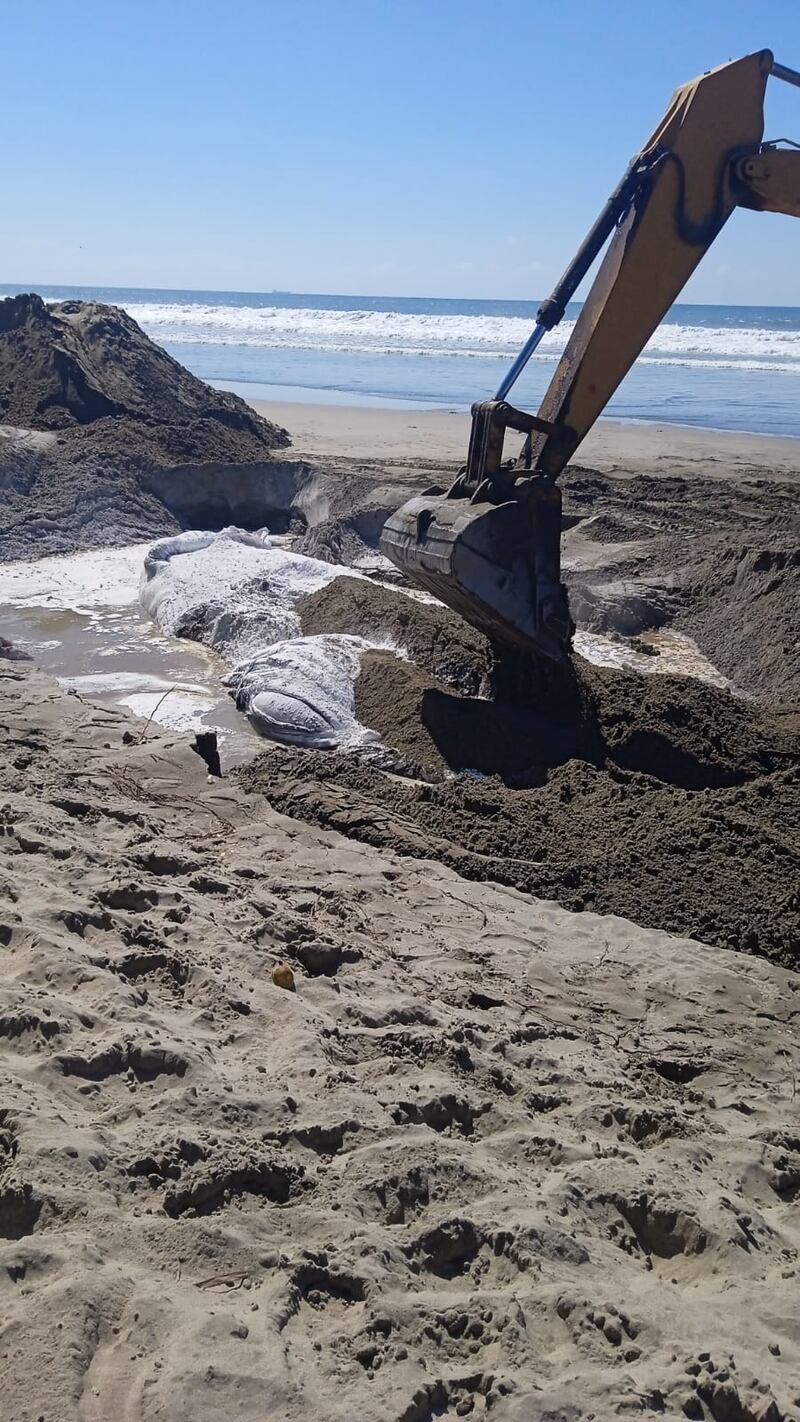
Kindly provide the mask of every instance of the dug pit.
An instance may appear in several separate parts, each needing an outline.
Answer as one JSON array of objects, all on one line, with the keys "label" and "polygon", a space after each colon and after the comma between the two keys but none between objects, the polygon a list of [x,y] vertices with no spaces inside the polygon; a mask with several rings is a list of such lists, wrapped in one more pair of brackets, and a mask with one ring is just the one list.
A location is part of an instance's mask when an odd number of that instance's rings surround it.
[{"label": "dug pit", "polygon": [[[562,478],[565,505],[563,561],[579,631],[576,646],[593,660],[616,664],[593,668],[579,658],[535,703],[488,697],[491,656],[482,637],[458,618],[396,579],[376,552],[386,513],[427,483],[447,484],[454,469],[408,464],[383,471],[344,461],[314,467],[287,452],[287,435],[232,398],[202,386],[151,344],[121,312],[66,302],[48,311],[35,297],[2,304],[0,374],[10,390],[23,391],[13,372],[25,368],[25,398],[7,398],[0,435],[1,558],[29,558],[177,536],[179,556],[162,559],[144,602],[160,621],[159,671],[176,637],[227,663],[229,690],[262,731],[286,741],[347,748],[324,751],[269,745],[237,774],[248,787],[266,792],[273,806],[415,856],[440,859],[470,878],[494,879],[571,907],[618,915],[794,963],[800,941],[798,714],[793,710],[800,690],[800,560],[795,489],[761,470],[728,478],[719,468],[686,478],[645,471],[635,477],[573,467]],[[182,557],[200,556],[230,522],[241,530],[224,551],[225,575],[174,597]],[[206,695],[199,667],[187,668],[185,695]],[[20,563],[4,595],[25,637],[24,610],[12,595]],[[201,544],[192,552],[180,532],[202,525]],[[63,603],[46,603],[53,629]],[[104,674],[108,665],[81,665],[85,675]]]}]

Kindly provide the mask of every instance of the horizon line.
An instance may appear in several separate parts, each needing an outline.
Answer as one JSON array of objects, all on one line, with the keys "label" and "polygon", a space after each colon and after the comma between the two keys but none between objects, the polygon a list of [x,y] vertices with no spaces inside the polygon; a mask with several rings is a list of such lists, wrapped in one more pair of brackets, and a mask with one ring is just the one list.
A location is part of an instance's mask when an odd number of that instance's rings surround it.
[{"label": "horizon line", "polygon": [[[483,297],[415,295],[403,296],[393,293],[366,293],[305,291],[277,288],[263,290],[253,289],[120,285],[104,283],[64,282],[24,283],[0,282],[0,292],[13,288],[8,294],[37,294],[44,289],[61,290],[117,291],[214,294],[224,296],[267,296],[326,297],[354,301],[378,300],[389,301],[431,301],[492,304],[512,303],[536,306],[545,298],[538,297]],[[676,301],[671,306],[712,307],[770,310],[800,309],[800,304],[790,303],[785,304],[756,302]],[[572,300],[569,305],[583,305],[583,300]]]}]

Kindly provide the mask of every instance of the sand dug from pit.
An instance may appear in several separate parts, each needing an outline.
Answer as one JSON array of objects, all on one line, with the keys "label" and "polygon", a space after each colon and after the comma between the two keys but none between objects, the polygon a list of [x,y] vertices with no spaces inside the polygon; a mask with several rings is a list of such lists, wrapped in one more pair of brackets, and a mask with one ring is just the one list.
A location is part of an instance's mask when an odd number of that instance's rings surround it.
[{"label": "sand dug from pit", "polygon": [[265,792],[275,807],[399,852],[430,855],[469,878],[502,882],[573,909],[623,915],[643,924],[796,964],[800,945],[800,742],[795,715],[773,714],[688,678],[626,674],[576,662],[576,676],[539,711],[462,697],[421,670],[383,652],[366,653],[356,691],[356,715],[398,752],[398,768],[435,783],[412,783],[343,757],[267,751],[236,773],[243,785]]},{"label": "sand dug from pit", "polygon": [[[795,1324],[800,1156],[794,1083],[800,1064],[797,977],[770,964],[591,914],[576,915],[493,885],[466,881],[439,864],[368,847],[277,814],[265,801],[208,776],[187,742],[74,696],[19,664],[0,663],[2,824],[0,840],[0,1253],[3,1413],[12,1422],[106,1422],[117,1417],[290,1422],[414,1422],[485,1415],[501,1422],[631,1416],[797,1419],[800,1353]],[[288,958],[297,992],[273,987],[271,968]]]},{"label": "sand dug from pit", "polygon": [[798,474],[784,482],[771,476],[769,441],[765,441],[763,466],[733,480],[723,456],[698,465],[683,476],[662,476],[646,463],[635,477],[603,474],[576,465],[567,470],[561,482],[566,516],[576,520],[564,535],[562,551],[572,610],[579,627],[600,632],[617,631],[632,634],[667,624],[692,635],[712,662],[744,693],[768,701],[800,699],[800,519],[797,496]]},{"label": "sand dug from pit", "polygon": [[31,293],[0,300],[0,420],[7,425],[37,430],[68,431],[94,426],[92,438],[121,455],[136,426],[140,446],[174,457],[174,463],[185,458],[249,460],[290,443],[286,431],[259,416],[239,396],[214,390],[171,358],[120,308],[93,301],[70,300],[46,305],[40,297]]},{"label": "sand dug from pit", "polygon": [[478,694],[485,684],[490,665],[490,654],[486,639],[475,629],[441,605],[417,600],[394,589],[382,587],[371,581],[344,576],[308,596],[300,607],[300,622],[304,635],[345,631],[400,647],[410,659],[436,676],[469,694]]},{"label": "sand dug from pit", "polygon": [[286,431],[258,416],[241,398],[211,388],[177,363],[118,308],[94,302],[68,301],[47,305],[33,293],[0,300],[0,522],[0,560],[13,560],[100,546],[120,545],[179,530],[181,513],[169,491],[184,471],[196,485],[209,467],[218,483],[236,479],[237,470],[267,465],[290,441]]}]

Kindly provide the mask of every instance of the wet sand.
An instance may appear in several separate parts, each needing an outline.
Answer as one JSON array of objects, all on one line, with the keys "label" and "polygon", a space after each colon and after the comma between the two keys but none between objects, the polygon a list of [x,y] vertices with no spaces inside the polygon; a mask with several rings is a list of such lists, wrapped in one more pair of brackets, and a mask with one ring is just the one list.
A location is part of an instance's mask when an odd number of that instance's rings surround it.
[{"label": "wet sand", "polygon": [[[253,407],[269,421],[289,428],[292,436],[292,453],[301,457],[364,460],[463,462],[466,456],[470,422],[468,414],[443,410],[403,410],[253,401]],[[668,424],[647,425],[600,419],[579,449],[575,463],[603,471],[677,473],[707,478],[712,471],[752,473],[757,468],[763,477],[783,479],[800,473],[800,439],[704,430]]]}]

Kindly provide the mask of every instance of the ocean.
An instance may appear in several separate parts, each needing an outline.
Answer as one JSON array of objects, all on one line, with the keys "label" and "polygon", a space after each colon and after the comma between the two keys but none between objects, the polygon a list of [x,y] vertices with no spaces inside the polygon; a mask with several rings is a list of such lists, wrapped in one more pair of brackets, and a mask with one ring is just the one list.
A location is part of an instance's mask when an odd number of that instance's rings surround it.
[{"label": "ocean", "polygon": [[[252,398],[467,409],[474,399],[490,397],[533,326],[538,302],[341,296],[276,292],[258,293],[122,288],[26,286],[0,284],[0,294],[36,289],[47,299],[92,298],[123,306],[155,341],[204,380]],[[675,304],[606,409],[611,418],[800,436],[800,308]],[[511,397],[522,408],[536,409],[580,306],[573,303],[560,326],[547,335]]]}]

